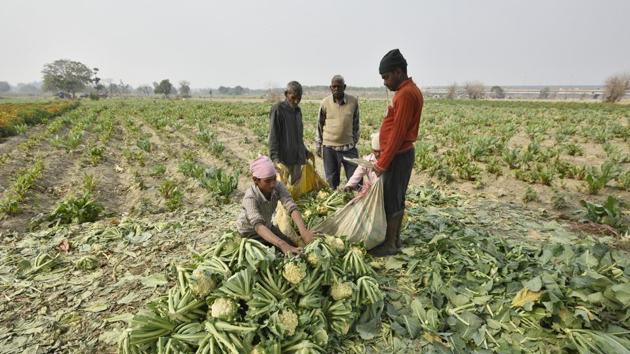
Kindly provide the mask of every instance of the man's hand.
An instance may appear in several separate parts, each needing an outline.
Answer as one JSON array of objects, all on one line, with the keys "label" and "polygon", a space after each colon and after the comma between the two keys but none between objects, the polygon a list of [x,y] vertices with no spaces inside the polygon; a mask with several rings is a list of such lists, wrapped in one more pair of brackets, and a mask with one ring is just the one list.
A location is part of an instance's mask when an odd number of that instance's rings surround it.
[{"label": "man's hand", "polygon": [[287,167],[282,163],[278,161],[274,161],[275,167],[278,173],[280,174],[281,178],[283,178],[289,174]]},{"label": "man's hand", "polygon": [[304,230],[301,234],[301,236],[306,245],[307,244],[311,243],[314,239],[315,237],[313,232],[307,229],[308,230]]},{"label": "man's hand", "polygon": [[345,186],[343,189],[344,192],[351,192],[355,190],[355,187],[349,186]]},{"label": "man's hand", "polygon": [[298,255],[302,253],[302,249],[298,247],[291,246],[290,244],[286,243],[284,243],[284,244],[280,246],[281,251],[286,255],[289,256],[294,255]]}]

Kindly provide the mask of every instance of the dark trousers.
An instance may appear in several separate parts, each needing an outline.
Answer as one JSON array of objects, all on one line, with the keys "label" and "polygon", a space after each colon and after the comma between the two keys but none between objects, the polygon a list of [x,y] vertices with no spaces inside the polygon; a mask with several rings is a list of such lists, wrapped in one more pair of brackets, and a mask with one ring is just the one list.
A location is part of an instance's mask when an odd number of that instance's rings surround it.
[{"label": "dark trousers", "polygon": [[332,189],[336,189],[339,185],[340,179],[341,166],[343,165],[345,171],[346,179],[350,179],[356,169],[357,166],[343,159],[344,156],[350,158],[358,158],[358,152],[356,148],[353,148],[347,151],[337,151],[329,147],[325,146],[323,148],[323,156],[325,175],[327,182]]},{"label": "dark trousers", "polygon": [[415,158],[415,149],[413,148],[408,151],[396,155],[392,161],[389,167],[380,177],[383,181],[384,193],[383,191],[385,212],[387,218],[400,211],[404,210],[405,198]]}]

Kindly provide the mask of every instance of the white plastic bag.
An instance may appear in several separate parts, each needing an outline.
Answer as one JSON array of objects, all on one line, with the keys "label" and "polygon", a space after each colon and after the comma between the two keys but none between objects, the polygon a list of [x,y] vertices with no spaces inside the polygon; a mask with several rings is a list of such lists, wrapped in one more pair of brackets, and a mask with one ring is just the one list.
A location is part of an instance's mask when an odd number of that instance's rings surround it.
[{"label": "white plastic bag", "polygon": [[349,241],[353,243],[363,243],[366,249],[370,249],[380,244],[384,241],[387,226],[384,205],[382,180],[379,178],[364,197],[360,196],[354,199],[345,206],[313,228],[313,232],[334,235],[346,236]]}]

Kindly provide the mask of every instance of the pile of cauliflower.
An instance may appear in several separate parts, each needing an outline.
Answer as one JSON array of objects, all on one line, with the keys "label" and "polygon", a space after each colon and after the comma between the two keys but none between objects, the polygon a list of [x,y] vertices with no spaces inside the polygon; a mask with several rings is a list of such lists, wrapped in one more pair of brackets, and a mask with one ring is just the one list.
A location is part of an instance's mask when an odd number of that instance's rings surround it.
[{"label": "pile of cauliflower", "polygon": [[119,345],[119,352],[128,353],[140,352],[243,353],[326,353],[350,350],[351,339],[359,336],[355,328],[365,321],[379,321],[383,306],[383,296],[363,250],[347,244],[342,238],[331,236],[319,238],[305,247],[301,257],[288,258],[259,242],[230,233],[225,235],[211,248],[194,258],[195,262],[178,267],[177,284],[165,296],[147,305],[148,309],[135,316]]}]

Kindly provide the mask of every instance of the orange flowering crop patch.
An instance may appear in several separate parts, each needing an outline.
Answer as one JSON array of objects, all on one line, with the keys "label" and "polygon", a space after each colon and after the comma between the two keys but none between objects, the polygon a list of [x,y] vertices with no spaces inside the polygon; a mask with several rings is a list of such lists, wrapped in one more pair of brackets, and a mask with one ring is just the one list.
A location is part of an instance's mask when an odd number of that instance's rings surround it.
[{"label": "orange flowering crop patch", "polygon": [[18,124],[33,124],[37,123],[43,119],[57,116],[78,106],[78,102],[66,101],[61,101],[57,102],[33,103],[12,103],[0,104],[0,136],[15,135],[14,126]]}]

